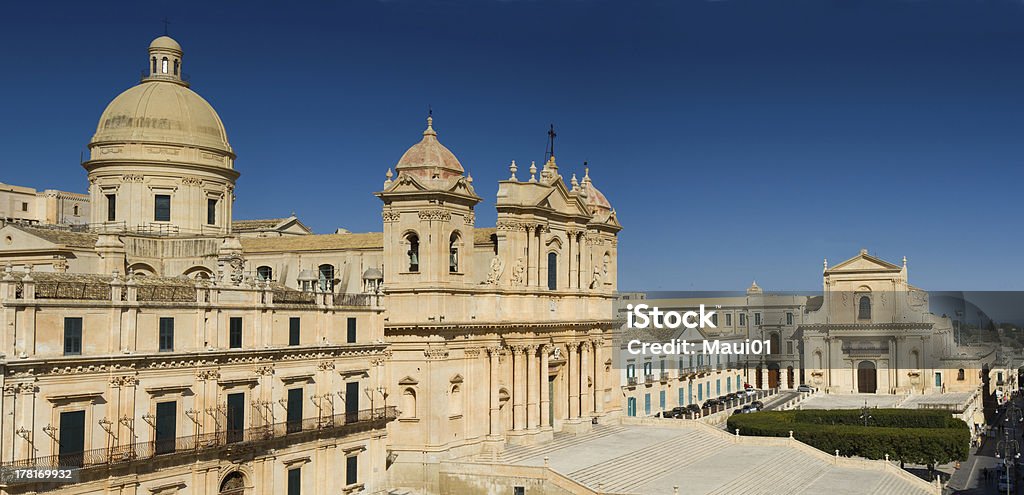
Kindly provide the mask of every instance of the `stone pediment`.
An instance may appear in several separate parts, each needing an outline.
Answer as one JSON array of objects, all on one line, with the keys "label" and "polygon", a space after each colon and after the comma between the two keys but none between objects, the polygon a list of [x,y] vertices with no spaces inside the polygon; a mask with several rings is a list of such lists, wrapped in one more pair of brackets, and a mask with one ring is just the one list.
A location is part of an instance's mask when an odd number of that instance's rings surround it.
[{"label": "stone pediment", "polygon": [[885,272],[900,271],[902,267],[885,261],[881,259],[868,254],[866,250],[862,250],[858,255],[828,269],[826,273],[857,272],[861,272],[880,271]]}]

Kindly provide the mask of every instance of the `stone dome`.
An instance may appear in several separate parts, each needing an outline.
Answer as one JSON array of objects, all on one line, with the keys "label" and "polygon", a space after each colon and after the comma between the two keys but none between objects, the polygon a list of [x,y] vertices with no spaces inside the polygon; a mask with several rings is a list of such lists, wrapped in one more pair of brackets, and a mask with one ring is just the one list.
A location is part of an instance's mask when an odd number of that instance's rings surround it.
[{"label": "stone dome", "polygon": [[145,80],[144,82],[125,91],[108,104],[101,116],[90,145],[124,142],[139,142],[169,144],[211,149],[234,155],[227,138],[225,127],[217,113],[208,102],[184,85],[172,81],[156,80]]},{"label": "stone dome", "polygon": [[182,49],[180,44],[170,37],[165,35],[157,38],[152,41],[149,47],[151,49],[160,49],[175,50],[181,53]]},{"label": "stone dome", "polygon": [[432,117],[427,118],[428,125],[420,142],[412,146],[402,155],[395,168],[398,173],[404,172],[411,173],[425,179],[446,179],[464,174],[464,170],[461,164],[452,152],[438,141],[436,132],[432,127]]},{"label": "stone dome", "polygon": [[612,206],[604,194],[594,186],[589,175],[589,168],[586,168],[583,180],[583,189],[585,193],[585,202],[595,215],[598,211],[606,212],[611,212]]}]

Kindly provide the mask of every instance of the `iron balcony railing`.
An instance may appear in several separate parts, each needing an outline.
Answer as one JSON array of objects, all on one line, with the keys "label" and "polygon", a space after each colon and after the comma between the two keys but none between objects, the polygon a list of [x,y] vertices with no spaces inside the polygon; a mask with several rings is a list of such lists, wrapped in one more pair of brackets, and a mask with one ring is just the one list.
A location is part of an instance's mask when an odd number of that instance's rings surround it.
[{"label": "iron balcony railing", "polygon": [[306,441],[302,437],[318,438],[342,436],[370,428],[383,428],[388,422],[397,418],[397,410],[393,405],[385,408],[369,409],[317,418],[307,418],[300,421],[288,421],[240,429],[228,429],[206,434],[199,434],[145,442],[139,442],[107,448],[87,450],[83,452],[34,457],[13,461],[0,462],[1,467],[76,467],[85,469],[116,465],[166,456],[204,453],[241,446],[257,448],[277,439],[289,438],[293,441]]},{"label": "iron balcony railing", "polygon": [[635,376],[631,376],[627,377],[627,385],[630,386],[636,386],[638,382],[638,378]]}]

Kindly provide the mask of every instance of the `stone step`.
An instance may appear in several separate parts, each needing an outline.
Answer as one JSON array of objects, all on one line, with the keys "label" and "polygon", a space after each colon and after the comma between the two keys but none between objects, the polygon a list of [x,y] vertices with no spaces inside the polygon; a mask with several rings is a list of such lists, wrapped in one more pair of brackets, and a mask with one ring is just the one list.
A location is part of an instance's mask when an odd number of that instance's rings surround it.
[{"label": "stone step", "polygon": [[[698,461],[718,451],[726,448],[729,444],[718,437],[695,431],[684,443],[676,438],[637,450],[595,465],[570,473],[571,478],[595,489],[599,487],[603,492],[618,493],[628,492],[632,489]],[[651,456],[655,456],[661,461],[652,463]]]},{"label": "stone step", "polygon": [[509,446],[497,456],[497,461],[504,463],[513,463],[587,442],[591,440],[616,434],[626,430],[622,425],[603,425],[595,427],[591,432],[577,434],[557,433],[551,441],[533,445]]}]

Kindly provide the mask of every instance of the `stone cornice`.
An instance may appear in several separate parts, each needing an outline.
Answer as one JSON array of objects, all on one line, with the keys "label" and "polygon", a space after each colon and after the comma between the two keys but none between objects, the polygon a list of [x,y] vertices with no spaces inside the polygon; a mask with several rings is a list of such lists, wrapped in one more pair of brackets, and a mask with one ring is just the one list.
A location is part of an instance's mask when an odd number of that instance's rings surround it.
[{"label": "stone cornice", "polygon": [[86,357],[81,356],[69,357],[36,358],[5,362],[6,376],[12,378],[27,376],[71,376],[83,374],[106,374],[114,372],[145,372],[150,370],[189,369],[247,364],[262,364],[306,360],[313,362],[327,358],[342,358],[367,357],[383,354],[390,344],[346,344],[334,346],[319,346],[300,349],[290,348],[205,351],[167,355],[163,354],[144,354]]}]

